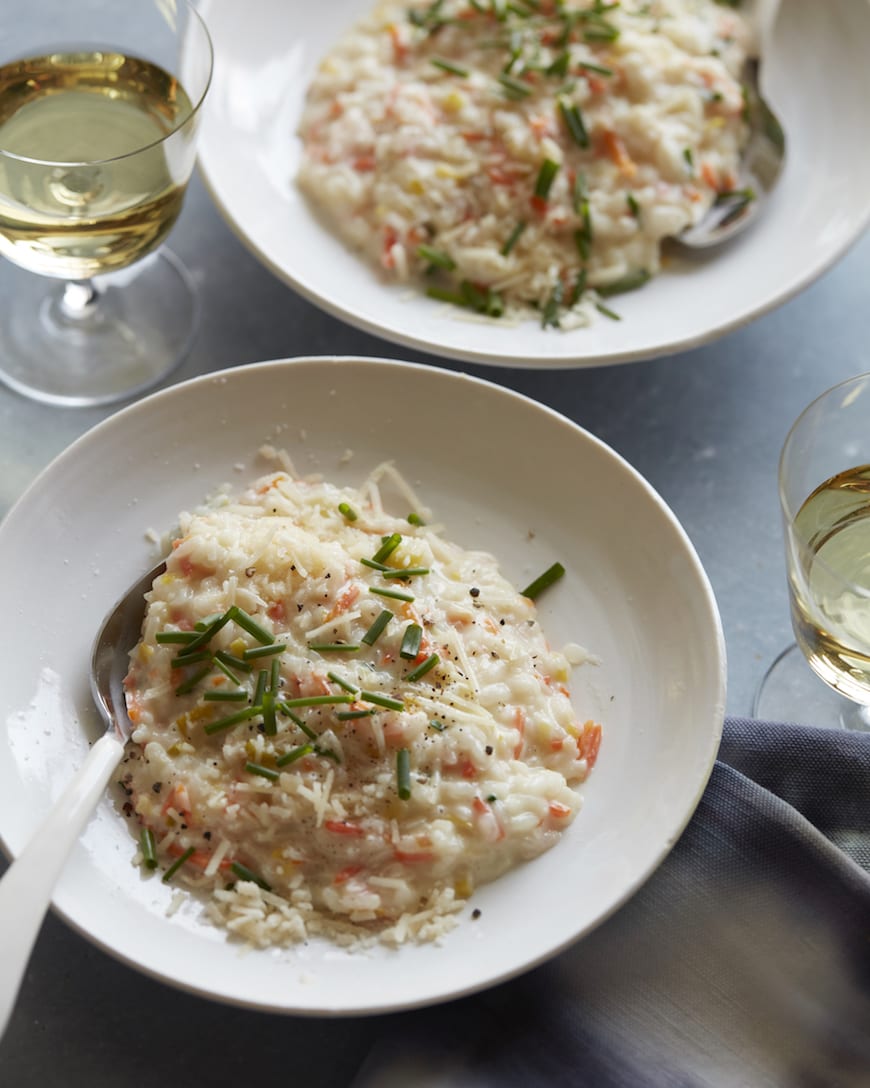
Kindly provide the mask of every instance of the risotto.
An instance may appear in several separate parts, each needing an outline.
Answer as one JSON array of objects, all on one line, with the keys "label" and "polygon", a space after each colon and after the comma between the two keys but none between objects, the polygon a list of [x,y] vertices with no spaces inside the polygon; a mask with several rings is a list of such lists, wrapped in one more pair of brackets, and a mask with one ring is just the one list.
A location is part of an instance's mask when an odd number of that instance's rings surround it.
[{"label": "risotto", "polygon": [[710,0],[515,0],[437,0],[429,3],[383,0],[340,40],[321,64],[309,90],[300,128],[304,149],[297,182],[340,235],[392,280],[421,284],[429,296],[493,317],[537,311],[543,326],[575,327],[609,311],[602,299],[641,286],[660,269],[662,240],[698,222],[715,202],[750,200],[738,187],[739,157],[748,135],[740,75],[753,42],[741,13]]},{"label": "risotto", "polygon": [[521,593],[505,580],[492,556],[450,543],[431,525],[408,491],[410,512],[389,514],[382,501],[383,482],[402,483],[389,465],[379,467],[358,491],[278,470],[256,481],[242,497],[183,517],[166,568],[150,590],[141,640],[133,652],[125,689],[134,729],[122,776],[130,810],[141,824],[141,861],[170,880],[205,893],[207,917],[255,945],[289,944],[320,934],[346,944],[366,936],[396,943],[437,939],[450,925],[475,888],[554,845],[580,808],[579,785],[595,763],[602,731],[596,722],[578,722],[566,688],[571,664],[581,661],[579,647],[551,650],[536,619],[535,593],[562,572],[558,564]]}]

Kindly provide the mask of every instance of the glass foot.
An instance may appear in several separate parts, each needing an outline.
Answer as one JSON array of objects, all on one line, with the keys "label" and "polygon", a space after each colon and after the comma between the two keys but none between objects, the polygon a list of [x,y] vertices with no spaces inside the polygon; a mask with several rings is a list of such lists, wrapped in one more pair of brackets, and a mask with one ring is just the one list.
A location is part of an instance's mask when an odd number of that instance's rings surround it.
[{"label": "glass foot", "polygon": [[128,268],[93,280],[90,284],[74,284],[29,273],[6,261],[0,261],[0,380],[24,396],[60,406],[94,406],[128,399],[156,385],[181,363],[191,346],[199,320],[198,298],[189,272],[169,250],[161,249]]},{"label": "glass foot", "polygon": [[793,643],[779,654],[767,671],[754,695],[752,717],[763,720],[788,722],[828,728],[870,731],[870,708],[854,703],[831,688],[815,674],[797,645]]}]

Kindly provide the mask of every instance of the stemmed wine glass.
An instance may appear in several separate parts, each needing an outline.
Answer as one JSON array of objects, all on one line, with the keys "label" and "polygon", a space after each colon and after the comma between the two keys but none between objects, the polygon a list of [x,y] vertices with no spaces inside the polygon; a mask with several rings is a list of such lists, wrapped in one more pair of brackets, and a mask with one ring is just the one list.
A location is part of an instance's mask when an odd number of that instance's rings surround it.
[{"label": "stemmed wine glass", "polygon": [[96,405],[126,398],[159,382],[185,356],[197,322],[196,297],[191,278],[179,260],[160,246],[177,219],[195,160],[195,143],[202,105],[211,80],[213,54],[208,30],[189,0],[31,0],[27,27],[41,26],[40,36],[22,28],[13,4],[0,12],[0,256],[0,338],[0,380],[25,395],[59,405]]},{"label": "stemmed wine glass", "polygon": [[779,494],[783,519],[791,617],[796,643],[782,652],[767,672],[755,697],[755,717],[865,730],[870,729],[870,373],[847,380],[824,393],[803,411],[786,437],[779,464]]}]

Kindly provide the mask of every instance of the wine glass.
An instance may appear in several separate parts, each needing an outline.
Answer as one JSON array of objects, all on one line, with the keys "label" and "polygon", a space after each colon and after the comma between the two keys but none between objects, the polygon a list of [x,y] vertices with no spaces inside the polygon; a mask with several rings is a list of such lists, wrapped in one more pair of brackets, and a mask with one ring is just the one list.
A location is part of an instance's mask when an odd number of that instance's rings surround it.
[{"label": "wine glass", "polygon": [[159,382],[185,357],[196,327],[198,312],[192,278],[178,259],[160,246],[178,217],[193,165],[201,108],[211,80],[213,55],[209,34],[199,14],[187,0],[29,0],[26,19],[10,4],[0,14],[0,256],[0,374],[0,379],[20,393],[49,403],[86,406],[122,400]]},{"label": "wine glass", "polygon": [[786,438],[779,463],[779,492],[783,521],[791,616],[796,643],[784,650],[767,672],[756,695],[753,712],[756,717],[862,730],[870,730],[870,373],[840,383],[813,401],[797,419]]}]

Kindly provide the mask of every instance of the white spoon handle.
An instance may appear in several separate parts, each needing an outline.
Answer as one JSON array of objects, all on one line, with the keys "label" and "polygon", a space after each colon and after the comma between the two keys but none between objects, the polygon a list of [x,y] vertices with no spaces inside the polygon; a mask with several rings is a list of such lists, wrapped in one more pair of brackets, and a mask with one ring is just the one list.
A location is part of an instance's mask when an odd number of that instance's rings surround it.
[{"label": "white spoon handle", "polygon": [[34,944],[51,899],[52,892],[75,842],[119,762],[124,750],[123,742],[113,733],[105,733],[92,748],[85,761],[44,822],[0,881],[0,1038],[5,1031]]}]

